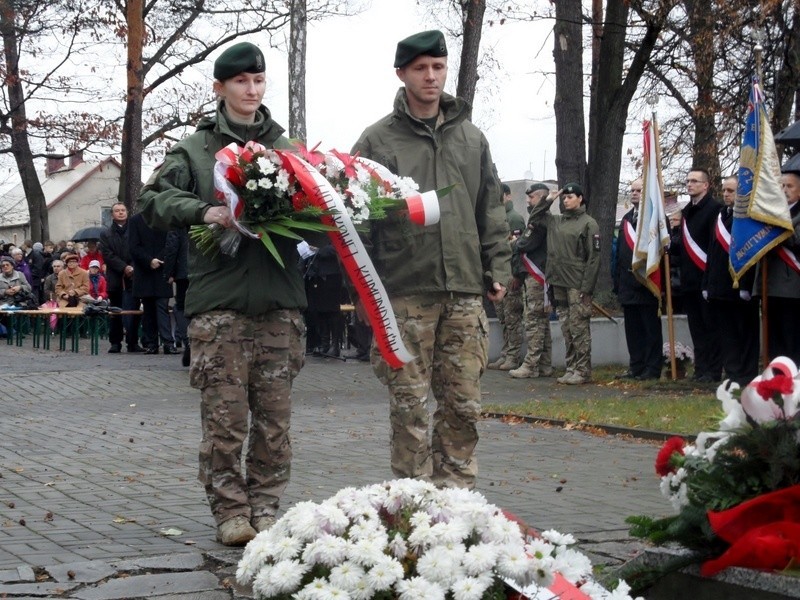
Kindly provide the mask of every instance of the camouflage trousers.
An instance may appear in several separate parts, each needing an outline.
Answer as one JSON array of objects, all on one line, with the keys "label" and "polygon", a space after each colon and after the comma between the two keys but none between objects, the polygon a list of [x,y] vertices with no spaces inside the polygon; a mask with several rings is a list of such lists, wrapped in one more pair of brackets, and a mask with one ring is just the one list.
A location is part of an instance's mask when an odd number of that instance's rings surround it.
[{"label": "camouflage trousers", "polygon": [[[399,369],[392,369],[382,358],[373,344],[371,359],[375,373],[388,388],[390,395],[391,449],[391,466],[395,476],[426,479],[440,486],[474,488],[478,467],[474,453],[478,441],[477,424],[481,407],[480,377],[486,368],[488,352],[488,321],[479,295],[436,293],[392,298],[392,304],[404,345],[416,358]],[[430,435],[428,400],[431,390],[436,401]]]},{"label": "camouflage trousers", "polygon": [[524,327],[524,297],[522,287],[514,291],[509,289],[502,300],[494,303],[496,315],[502,327],[503,337],[503,346],[499,358],[507,359],[518,364],[522,346]]},{"label": "camouflage trousers", "polygon": [[592,313],[592,307],[581,300],[579,290],[573,288],[553,287],[556,307],[559,317],[566,350],[566,362],[567,372],[573,372],[587,379],[591,378],[591,334],[590,321]]},{"label": "camouflage trousers", "polygon": [[[289,480],[292,452],[289,437],[291,406],[291,386],[304,361],[304,327],[299,310],[275,310],[259,316],[246,316],[231,310],[217,310],[194,316],[188,329],[192,352],[190,384],[201,391],[202,439],[199,452],[199,479],[203,483],[212,512],[218,524],[236,516],[251,518],[276,514],[282,494]],[[241,456],[246,436],[248,440],[244,474],[241,468]]]},{"label": "camouflage trousers", "polygon": [[534,370],[550,371],[552,367],[552,341],[550,327],[550,306],[546,304],[545,287],[530,276],[525,281],[525,306],[524,321],[527,344],[527,351],[523,364]]}]

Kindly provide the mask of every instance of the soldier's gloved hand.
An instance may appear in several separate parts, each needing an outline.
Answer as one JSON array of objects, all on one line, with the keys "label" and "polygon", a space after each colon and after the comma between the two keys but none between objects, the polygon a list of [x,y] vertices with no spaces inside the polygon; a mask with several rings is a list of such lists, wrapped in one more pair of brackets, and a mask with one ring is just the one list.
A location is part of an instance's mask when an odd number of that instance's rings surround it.
[{"label": "soldier's gloved hand", "polygon": [[702,290],[702,296],[704,300],[708,300],[708,291],[706,290]]},{"label": "soldier's gloved hand", "polygon": [[739,293],[739,297],[744,301],[750,301],[752,297],[750,292],[749,292],[745,290],[740,290]]}]

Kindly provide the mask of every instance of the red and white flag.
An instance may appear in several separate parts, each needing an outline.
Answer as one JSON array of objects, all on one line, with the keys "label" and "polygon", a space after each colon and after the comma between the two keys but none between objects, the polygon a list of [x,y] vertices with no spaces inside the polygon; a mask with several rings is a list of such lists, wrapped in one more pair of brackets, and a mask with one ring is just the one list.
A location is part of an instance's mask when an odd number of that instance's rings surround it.
[{"label": "red and white flag", "polygon": [[655,115],[652,121],[644,121],[643,193],[639,209],[639,220],[637,224],[635,245],[632,261],[632,270],[636,278],[659,299],[661,295],[661,261],[665,248],[669,246],[670,239],[663,197],[663,188],[661,172],[660,150],[657,144]]}]

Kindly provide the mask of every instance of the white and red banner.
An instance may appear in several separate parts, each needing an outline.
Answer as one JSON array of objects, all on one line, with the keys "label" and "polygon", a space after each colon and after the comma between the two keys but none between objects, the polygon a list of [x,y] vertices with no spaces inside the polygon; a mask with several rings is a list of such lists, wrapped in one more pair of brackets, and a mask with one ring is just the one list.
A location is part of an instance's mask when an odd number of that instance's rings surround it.
[{"label": "white and red banner", "polygon": [[323,220],[337,229],[328,233],[332,243],[338,254],[348,276],[355,287],[373,330],[374,338],[383,358],[393,368],[400,368],[415,357],[404,346],[388,295],[361,240],[341,198],[327,179],[310,164],[298,156],[289,152],[281,152],[282,156],[290,163],[299,184],[311,202],[328,213]]},{"label": "white and red banner", "polygon": [[636,230],[636,238],[632,261],[632,271],[639,282],[646,287],[659,299],[661,295],[661,262],[664,251],[670,242],[670,238],[664,204],[663,186],[661,172],[660,150],[657,139],[657,125],[653,114],[653,121],[644,121],[643,193],[639,209],[639,219]]},{"label": "white and red banner", "polygon": [[544,288],[544,306],[548,307],[550,304],[548,293],[548,285],[544,271],[522,252],[521,255],[521,260],[529,275]]},{"label": "white and red banner", "polygon": [[234,225],[238,231],[247,236],[256,239],[262,237],[240,224],[238,220],[245,208],[245,204],[241,200],[238,193],[233,185],[226,176],[229,167],[238,166],[239,157],[246,154],[253,154],[267,151],[266,147],[254,141],[248,141],[243,148],[234,142],[218,151],[215,155],[216,162],[213,171],[213,177],[217,198],[222,201],[229,207]]},{"label": "white and red banner", "polygon": [[730,251],[731,235],[723,223],[722,215],[721,212],[718,216],[715,229],[715,235],[718,242],[725,251],[726,253]]}]

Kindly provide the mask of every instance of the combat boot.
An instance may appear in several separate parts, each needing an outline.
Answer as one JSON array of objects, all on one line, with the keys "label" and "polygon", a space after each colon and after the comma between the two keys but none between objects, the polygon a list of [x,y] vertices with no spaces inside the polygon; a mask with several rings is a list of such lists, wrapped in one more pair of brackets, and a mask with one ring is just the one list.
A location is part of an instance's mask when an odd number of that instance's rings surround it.
[{"label": "combat boot", "polygon": [[257,531],[251,526],[246,517],[242,516],[236,516],[220,524],[217,529],[217,540],[222,544],[226,546],[244,546],[257,535]]},{"label": "combat boot", "polygon": [[569,377],[559,378],[559,382],[564,384],[571,385],[579,385],[587,383],[590,381],[590,377],[586,377],[574,372],[569,375]]},{"label": "combat boot", "polygon": [[496,369],[504,371],[509,371],[518,367],[519,365],[519,361],[511,358],[506,358],[504,362]]},{"label": "combat boot", "polygon": [[254,529],[260,533],[261,532],[269,529],[275,524],[276,520],[274,516],[266,515],[264,516],[256,517],[252,519],[252,525]]},{"label": "combat boot", "polygon": [[492,362],[487,365],[488,370],[489,369],[499,369],[501,365],[506,361],[505,357],[501,355],[499,358]]},{"label": "combat boot", "polygon": [[537,369],[532,368],[528,365],[523,363],[519,368],[513,369],[509,371],[509,375],[513,378],[532,378],[539,377],[539,373]]},{"label": "combat boot", "polygon": [[564,375],[556,379],[557,383],[565,384],[569,378],[570,379],[574,374],[574,372],[570,370],[568,370]]}]

